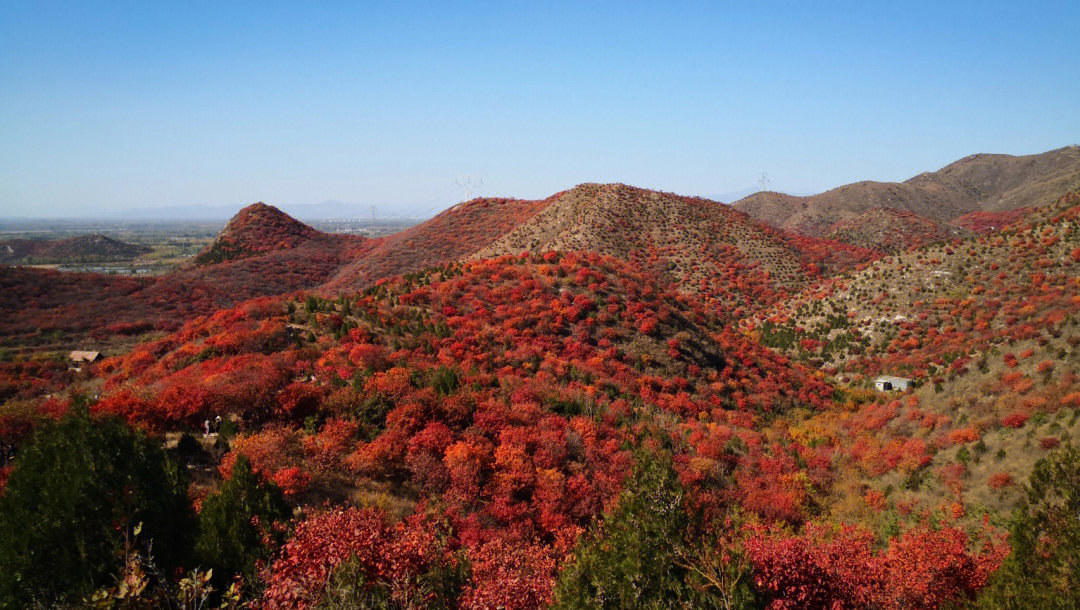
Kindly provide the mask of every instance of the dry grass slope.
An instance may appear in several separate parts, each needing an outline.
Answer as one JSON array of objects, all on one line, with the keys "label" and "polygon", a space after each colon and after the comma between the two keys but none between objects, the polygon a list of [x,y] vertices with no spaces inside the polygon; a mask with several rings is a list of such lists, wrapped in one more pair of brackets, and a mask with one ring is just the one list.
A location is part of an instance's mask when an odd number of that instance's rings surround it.
[{"label": "dry grass slope", "polygon": [[923,173],[903,183],[862,182],[846,185],[810,197],[797,197],[771,192],[757,193],[734,203],[735,208],[780,228],[815,236],[825,235],[832,226],[839,222],[852,219],[874,208],[889,208],[912,212],[939,222],[948,222],[971,212],[1012,210],[1020,207],[1041,205],[1080,187],[1080,147],[1072,146],[1036,155],[1022,156],[978,154],[967,157],[934,172]]}]

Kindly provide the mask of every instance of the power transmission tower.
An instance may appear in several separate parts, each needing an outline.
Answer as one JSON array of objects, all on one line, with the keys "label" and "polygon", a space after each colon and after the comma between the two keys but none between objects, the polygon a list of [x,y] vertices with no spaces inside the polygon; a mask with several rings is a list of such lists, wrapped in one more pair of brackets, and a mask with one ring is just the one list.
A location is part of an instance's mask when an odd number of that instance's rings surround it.
[{"label": "power transmission tower", "polygon": [[373,225],[376,221],[376,206],[372,205],[370,207],[371,214],[371,218]]},{"label": "power transmission tower", "polygon": [[466,201],[473,199],[474,194],[480,187],[483,183],[482,177],[472,176],[459,176],[456,180],[457,186],[465,191],[466,197]]},{"label": "power transmission tower", "polygon": [[767,190],[767,186],[770,181],[765,173],[762,173],[761,177],[758,182],[761,186],[761,190],[763,191]]}]

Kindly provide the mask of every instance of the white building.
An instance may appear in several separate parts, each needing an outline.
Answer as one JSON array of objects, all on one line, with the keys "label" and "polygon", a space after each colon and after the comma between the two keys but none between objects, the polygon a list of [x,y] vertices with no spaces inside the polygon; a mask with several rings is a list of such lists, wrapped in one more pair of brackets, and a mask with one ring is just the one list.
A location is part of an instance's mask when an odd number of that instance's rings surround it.
[{"label": "white building", "polygon": [[883,392],[890,391],[905,391],[913,387],[913,380],[908,378],[889,376],[880,376],[875,379],[874,384],[876,389]]}]

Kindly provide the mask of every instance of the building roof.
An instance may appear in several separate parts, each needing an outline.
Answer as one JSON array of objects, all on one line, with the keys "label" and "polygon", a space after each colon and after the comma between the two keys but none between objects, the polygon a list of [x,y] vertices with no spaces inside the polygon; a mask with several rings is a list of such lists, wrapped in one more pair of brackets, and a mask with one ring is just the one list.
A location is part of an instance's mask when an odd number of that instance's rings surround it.
[{"label": "building roof", "polygon": [[910,382],[913,380],[911,378],[907,378],[894,376],[883,375],[875,378],[875,383],[884,381],[887,382]]},{"label": "building roof", "polygon": [[82,351],[77,350],[69,352],[69,359],[76,362],[84,362],[82,361],[92,362],[98,359],[102,354],[98,351]]}]

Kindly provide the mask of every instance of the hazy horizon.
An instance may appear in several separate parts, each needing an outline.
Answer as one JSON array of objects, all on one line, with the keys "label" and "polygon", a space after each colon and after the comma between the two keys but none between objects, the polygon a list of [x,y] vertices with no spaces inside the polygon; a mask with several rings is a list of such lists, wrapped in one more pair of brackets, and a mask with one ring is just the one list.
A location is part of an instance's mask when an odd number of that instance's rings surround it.
[{"label": "hazy horizon", "polygon": [[380,215],[425,218],[467,197],[459,179],[470,176],[474,195],[540,198],[583,182],[619,182],[676,193],[713,197],[754,188],[764,172],[770,190],[807,194],[859,180],[900,181],[975,153],[1035,154],[1080,142],[1075,36],[1080,10],[1076,3],[867,6],[856,4],[817,9],[779,4],[722,7],[682,4],[649,10],[613,4],[366,6],[320,4],[78,5],[8,2],[0,11],[0,217],[79,217],[182,206],[238,207],[260,200],[285,208],[331,200],[376,207]]}]

